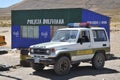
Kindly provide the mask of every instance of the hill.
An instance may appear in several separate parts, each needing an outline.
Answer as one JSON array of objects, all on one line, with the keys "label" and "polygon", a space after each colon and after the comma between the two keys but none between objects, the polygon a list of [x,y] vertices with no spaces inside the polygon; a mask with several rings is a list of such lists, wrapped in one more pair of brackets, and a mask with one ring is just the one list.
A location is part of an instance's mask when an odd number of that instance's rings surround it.
[{"label": "hill", "polygon": [[120,0],[67,0],[69,1],[65,0],[23,0],[22,2],[18,3],[7,8],[0,9],[0,15],[10,15],[10,11],[13,10],[19,10],[34,9],[49,9],[53,8],[51,9],[56,8],[84,8],[99,12],[107,10],[116,9],[120,8]]}]

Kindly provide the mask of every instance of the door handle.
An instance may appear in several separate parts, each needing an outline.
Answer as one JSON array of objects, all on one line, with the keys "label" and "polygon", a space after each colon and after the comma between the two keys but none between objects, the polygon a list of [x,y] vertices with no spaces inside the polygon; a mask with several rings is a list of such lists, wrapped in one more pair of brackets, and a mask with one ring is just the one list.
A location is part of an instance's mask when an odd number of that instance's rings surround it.
[{"label": "door handle", "polygon": [[103,46],[106,46],[106,44],[103,44]]}]

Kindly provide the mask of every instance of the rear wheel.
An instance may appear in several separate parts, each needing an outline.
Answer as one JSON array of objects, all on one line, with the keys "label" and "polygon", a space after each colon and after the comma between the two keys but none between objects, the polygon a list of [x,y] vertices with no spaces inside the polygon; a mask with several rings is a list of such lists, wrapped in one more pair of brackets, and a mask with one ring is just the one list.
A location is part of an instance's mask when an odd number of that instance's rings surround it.
[{"label": "rear wheel", "polygon": [[104,67],[105,61],[105,57],[103,53],[99,53],[95,54],[95,55],[92,60],[92,66],[97,69],[102,69]]},{"label": "rear wheel", "polygon": [[40,64],[31,62],[31,67],[36,71],[40,71],[44,69],[45,65],[38,63]]},{"label": "rear wheel", "polygon": [[68,57],[63,57],[59,58],[57,62],[56,62],[54,66],[54,70],[58,75],[62,75],[67,74],[70,70],[70,61]]}]

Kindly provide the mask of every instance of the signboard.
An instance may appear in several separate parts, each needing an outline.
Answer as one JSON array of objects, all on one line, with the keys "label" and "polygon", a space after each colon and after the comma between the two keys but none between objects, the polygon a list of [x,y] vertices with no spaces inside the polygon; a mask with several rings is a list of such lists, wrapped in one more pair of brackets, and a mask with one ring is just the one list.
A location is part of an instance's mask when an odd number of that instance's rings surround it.
[{"label": "signboard", "polygon": [[69,23],[81,21],[81,15],[82,17],[81,13],[82,9],[81,8],[71,9],[73,8],[70,8],[66,9],[52,9],[36,10],[16,10],[14,11],[13,9],[12,14],[12,25],[37,25],[35,26],[40,25],[60,25],[65,26]]},{"label": "signboard", "polygon": [[28,25],[29,24],[30,25],[41,24],[45,25],[44,24],[48,25],[57,24],[55,25],[60,24],[64,24],[64,19],[27,19],[26,24]]}]

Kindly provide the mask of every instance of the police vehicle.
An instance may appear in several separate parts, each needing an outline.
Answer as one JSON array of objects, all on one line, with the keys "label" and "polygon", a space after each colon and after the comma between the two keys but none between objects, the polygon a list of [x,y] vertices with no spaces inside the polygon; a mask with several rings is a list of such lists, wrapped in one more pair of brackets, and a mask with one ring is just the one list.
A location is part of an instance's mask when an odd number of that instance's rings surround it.
[{"label": "police vehicle", "polygon": [[52,39],[50,42],[40,44],[32,45],[30,47],[30,58],[28,58],[28,61],[30,61],[32,68],[37,71],[43,70],[45,66],[52,65],[54,65],[54,71],[59,75],[63,75],[69,73],[71,67],[75,67],[79,66],[80,62],[85,62],[90,61],[95,69],[101,69],[104,67],[105,61],[106,59],[107,61],[107,55],[111,54],[110,53],[110,42],[107,33],[105,29],[101,27],[93,27],[89,26],[89,23],[70,23],[67,25],[71,27],[69,28],[65,28],[57,30]]}]

